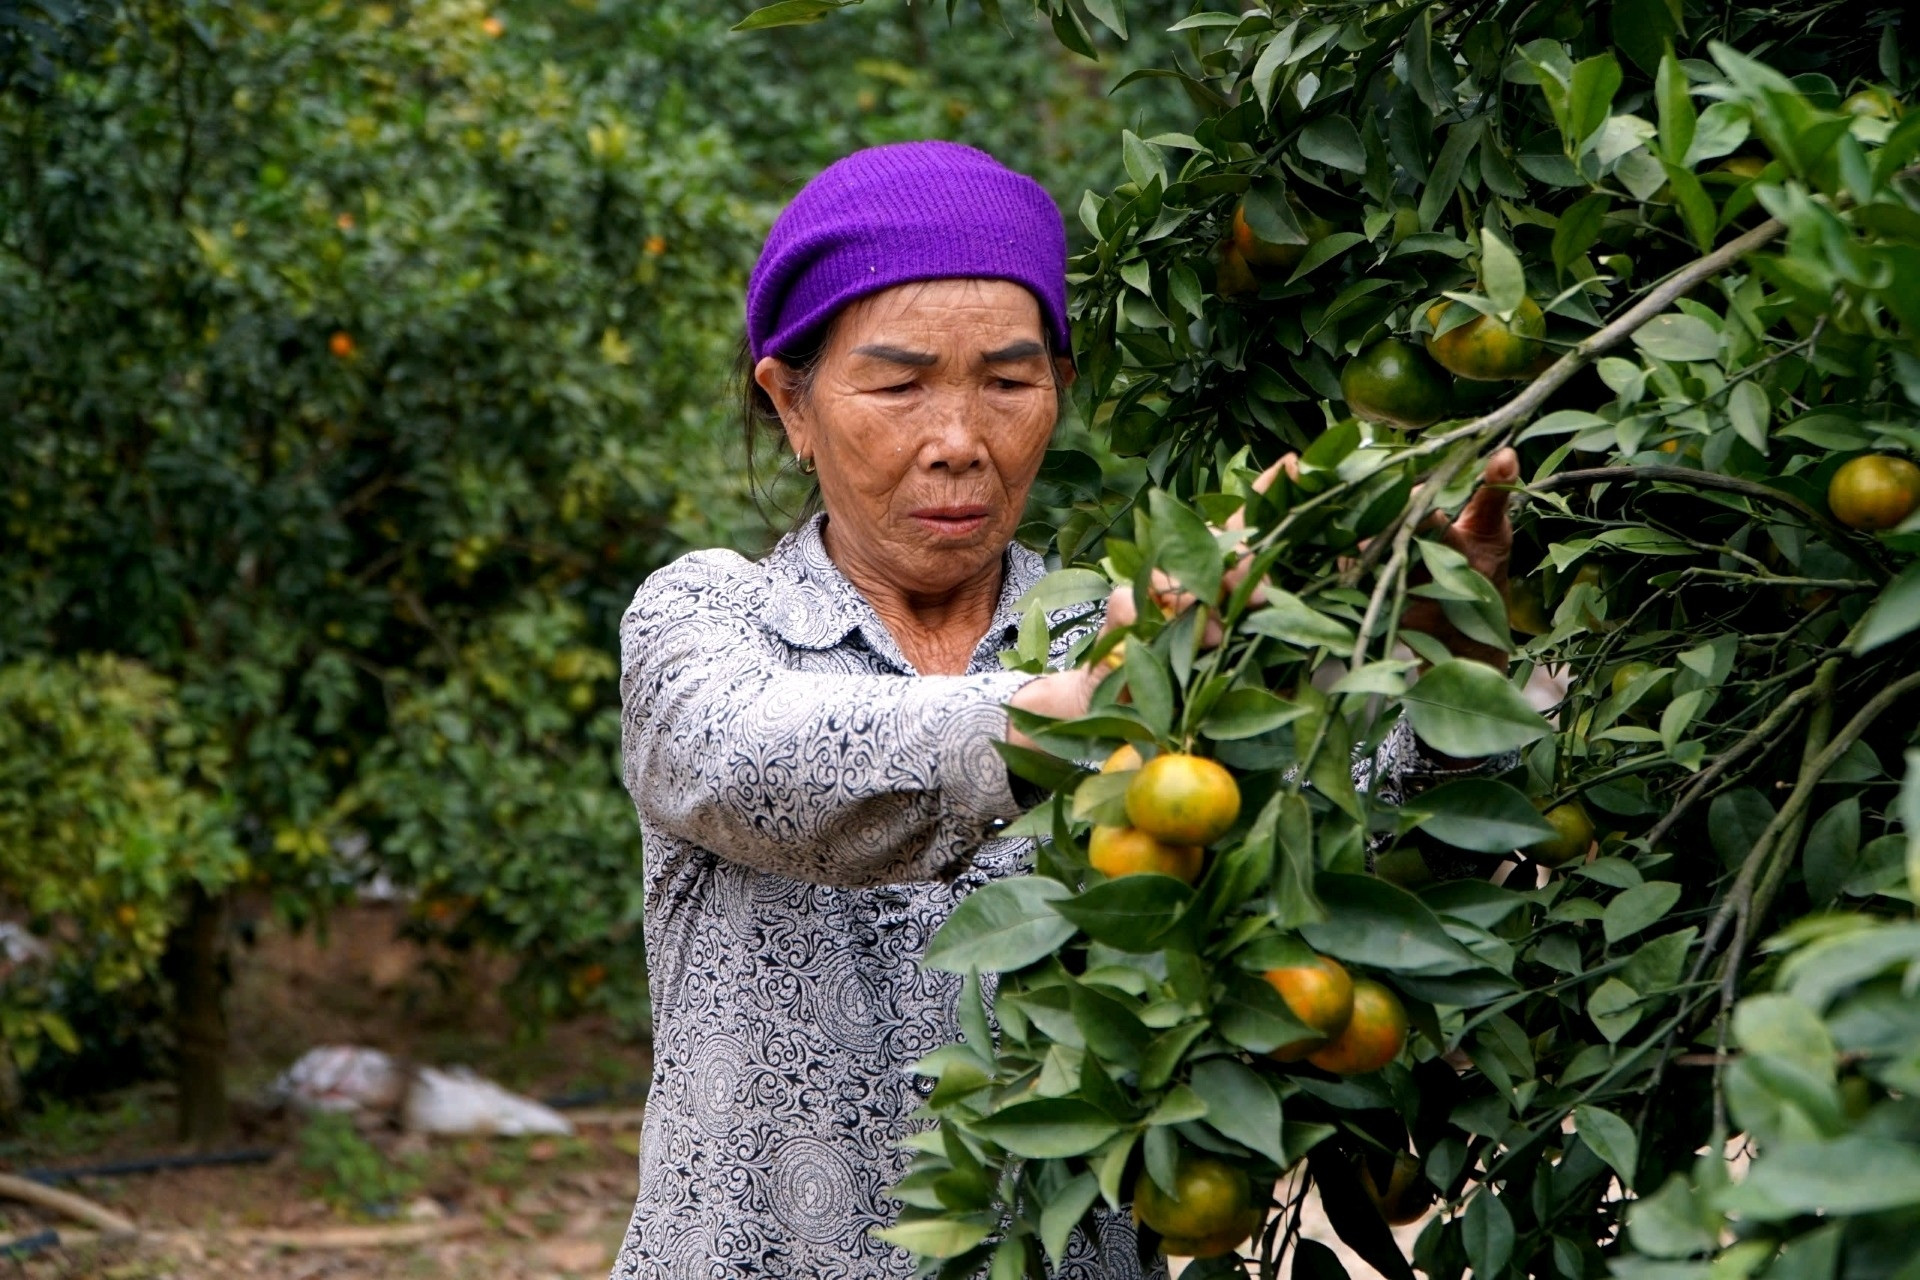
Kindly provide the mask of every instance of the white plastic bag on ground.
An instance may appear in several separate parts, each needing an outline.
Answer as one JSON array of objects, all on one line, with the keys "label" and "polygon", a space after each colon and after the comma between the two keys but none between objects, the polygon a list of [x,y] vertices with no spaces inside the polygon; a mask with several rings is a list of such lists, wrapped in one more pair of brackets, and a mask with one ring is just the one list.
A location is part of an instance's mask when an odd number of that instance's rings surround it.
[{"label": "white plastic bag on ground", "polygon": [[386,1053],[363,1046],[321,1046],[308,1051],[272,1084],[271,1096],[303,1112],[330,1112],[352,1114],[387,1114],[398,1105],[406,1085],[398,1064]]},{"label": "white plastic bag on ground", "polygon": [[444,1070],[422,1066],[415,1073],[403,1107],[402,1123],[410,1131],[444,1134],[485,1134],[512,1136],[540,1134],[571,1135],[574,1127],[562,1115],[545,1105],[514,1093],[462,1066]]}]

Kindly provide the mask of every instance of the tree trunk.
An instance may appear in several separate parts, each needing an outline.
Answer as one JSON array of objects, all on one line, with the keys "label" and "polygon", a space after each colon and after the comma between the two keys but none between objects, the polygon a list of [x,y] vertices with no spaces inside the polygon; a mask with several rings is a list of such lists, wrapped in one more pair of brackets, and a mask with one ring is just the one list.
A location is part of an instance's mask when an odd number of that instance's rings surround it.
[{"label": "tree trunk", "polygon": [[229,1123],[224,1069],[228,1038],[224,999],[229,973],[225,934],[225,901],[196,886],[189,891],[188,915],[170,936],[166,969],[173,993],[178,1088],[177,1135],[180,1141],[204,1147],[224,1138]]}]

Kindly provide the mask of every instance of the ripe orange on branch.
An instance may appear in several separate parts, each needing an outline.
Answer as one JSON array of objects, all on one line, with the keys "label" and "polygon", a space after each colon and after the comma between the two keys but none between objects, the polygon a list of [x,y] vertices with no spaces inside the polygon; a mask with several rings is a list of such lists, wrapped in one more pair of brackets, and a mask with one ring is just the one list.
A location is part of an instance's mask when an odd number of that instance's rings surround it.
[{"label": "ripe orange on branch", "polygon": [[[1502,381],[1531,377],[1541,352],[1546,323],[1539,305],[1530,299],[1524,299],[1509,323],[1483,313],[1443,333],[1426,337],[1425,348],[1441,366],[1460,377],[1475,381]],[[1437,330],[1450,305],[1442,301],[1427,310],[1428,323]]]},{"label": "ripe orange on branch", "polygon": [[1168,843],[1134,827],[1095,825],[1088,842],[1090,864],[1109,877],[1153,873],[1168,875],[1190,884],[1198,878],[1204,861],[1204,850],[1197,845]]},{"label": "ripe orange on branch", "polygon": [[1228,771],[1214,760],[1167,752],[1144,764],[1126,792],[1125,807],[1131,825],[1165,842],[1184,845],[1207,845],[1220,838],[1231,828],[1239,813],[1241,801],[1238,785]]},{"label": "ripe orange on branch", "polygon": [[1882,455],[1868,455],[1852,459],[1838,469],[1829,484],[1828,505],[1836,520],[1854,529],[1876,531],[1898,526],[1920,503],[1920,468],[1905,458]]},{"label": "ripe orange on branch", "polygon": [[1553,868],[1585,856],[1592,846],[1596,830],[1588,813],[1577,800],[1548,809],[1543,816],[1548,825],[1555,829],[1555,835],[1529,846],[1526,851],[1533,859]]},{"label": "ripe orange on branch", "polygon": [[1354,981],[1346,969],[1330,957],[1319,955],[1312,962],[1267,970],[1264,975],[1267,982],[1279,993],[1293,1015],[1317,1034],[1310,1038],[1282,1045],[1272,1051],[1271,1056],[1283,1063],[1303,1059],[1346,1028],[1354,1009]]},{"label": "ripe orange on branch", "polygon": [[1404,1007],[1392,991],[1373,979],[1361,978],[1353,982],[1352,1012],[1345,1028],[1325,1045],[1308,1055],[1308,1061],[1323,1070],[1339,1075],[1363,1074],[1379,1070],[1398,1057],[1407,1040],[1409,1021]]},{"label": "ripe orange on branch", "polygon": [[1244,199],[1235,209],[1230,240],[1232,250],[1258,275],[1283,276],[1291,274],[1311,246],[1336,230],[1332,223],[1312,212],[1289,193],[1287,201],[1305,237],[1305,243],[1293,244],[1270,241],[1260,236],[1246,219]]},{"label": "ripe orange on branch", "polygon": [[1185,1153],[1178,1162],[1172,1195],[1162,1188],[1143,1170],[1134,1183],[1133,1196],[1134,1215],[1163,1236],[1163,1250],[1167,1255],[1199,1258],[1218,1256],[1231,1251],[1255,1232],[1263,1214],[1253,1202],[1251,1181],[1245,1172],[1210,1156]]},{"label": "ripe orange on branch", "polygon": [[1387,337],[1348,361],[1340,375],[1341,392],[1353,414],[1367,420],[1405,428],[1421,428],[1445,417],[1451,405],[1450,389],[1445,374],[1421,349],[1399,339]]}]

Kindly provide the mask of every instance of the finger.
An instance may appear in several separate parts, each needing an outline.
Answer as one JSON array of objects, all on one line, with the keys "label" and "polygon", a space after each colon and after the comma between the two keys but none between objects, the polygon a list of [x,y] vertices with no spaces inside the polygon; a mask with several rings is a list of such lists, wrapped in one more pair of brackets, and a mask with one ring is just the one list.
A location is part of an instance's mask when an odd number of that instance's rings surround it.
[{"label": "finger", "polygon": [[1124,585],[1115,589],[1108,598],[1105,619],[1102,628],[1103,633],[1128,629],[1137,621],[1138,613],[1131,586]]},{"label": "finger", "polygon": [[1517,453],[1510,448],[1502,448],[1489,459],[1481,481],[1454,526],[1456,533],[1468,538],[1498,538],[1508,527],[1509,494],[1504,486],[1511,486],[1518,479],[1519,469]]},{"label": "finger", "polygon": [[[1257,476],[1251,485],[1252,491],[1263,494],[1268,491],[1276,478],[1283,472],[1296,482],[1299,477],[1299,463],[1298,454],[1289,452]],[[1229,532],[1245,528],[1244,506],[1228,517],[1224,526]]]}]

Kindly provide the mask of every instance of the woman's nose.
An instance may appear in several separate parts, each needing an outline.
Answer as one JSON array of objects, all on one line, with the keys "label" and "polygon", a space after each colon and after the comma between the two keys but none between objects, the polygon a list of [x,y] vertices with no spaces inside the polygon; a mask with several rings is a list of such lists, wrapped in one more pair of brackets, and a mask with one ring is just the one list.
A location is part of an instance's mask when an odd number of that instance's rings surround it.
[{"label": "woman's nose", "polygon": [[961,394],[949,394],[938,398],[922,453],[923,462],[931,468],[957,472],[970,470],[984,465],[987,456],[985,432],[986,423],[980,406],[972,402],[972,397]]}]

